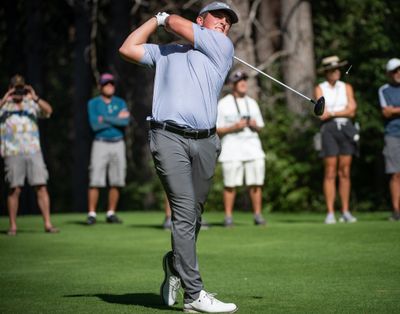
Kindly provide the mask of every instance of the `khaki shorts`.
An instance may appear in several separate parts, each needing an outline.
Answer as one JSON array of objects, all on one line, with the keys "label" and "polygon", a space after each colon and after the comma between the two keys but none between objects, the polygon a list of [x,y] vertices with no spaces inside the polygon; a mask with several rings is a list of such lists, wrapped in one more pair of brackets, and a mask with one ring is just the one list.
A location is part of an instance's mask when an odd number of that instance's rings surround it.
[{"label": "khaki shorts", "polygon": [[29,185],[34,186],[46,185],[48,178],[48,172],[41,153],[38,153],[30,155],[23,155],[4,157],[5,170],[5,174],[6,180],[9,184],[11,188],[19,187],[24,186],[25,182],[25,178],[27,178]]},{"label": "khaki shorts", "polygon": [[385,143],[385,144],[383,152],[385,159],[385,171],[387,174],[400,173],[400,137],[396,137],[387,135],[384,137]]},{"label": "khaki shorts", "polygon": [[243,186],[243,180],[245,179],[246,186],[261,186],[264,184],[265,174],[265,159],[258,159],[256,160],[246,161],[244,162],[240,161],[224,162],[222,163],[224,186],[227,187],[234,187]]},{"label": "khaki shorts", "polygon": [[125,186],[126,169],[126,165],[125,144],[123,140],[116,142],[104,142],[95,140],[92,145],[91,156],[91,161],[89,169],[90,177],[90,187],[104,187],[107,185],[106,178],[108,175],[108,185],[114,187],[121,187]]}]

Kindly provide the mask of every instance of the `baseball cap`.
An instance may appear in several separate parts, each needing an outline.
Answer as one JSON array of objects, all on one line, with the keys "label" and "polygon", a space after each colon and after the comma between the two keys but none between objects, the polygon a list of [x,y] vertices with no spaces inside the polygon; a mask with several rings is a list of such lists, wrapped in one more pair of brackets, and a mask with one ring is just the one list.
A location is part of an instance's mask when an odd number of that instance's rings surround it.
[{"label": "baseball cap", "polygon": [[248,79],[248,76],[246,72],[240,70],[235,72],[230,76],[229,80],[231,83],[235,83],[239,81],[244,79],[244,80]]},{"label": "baseball cap", "polygon": [[396,58],[393,58],[389,60],[386,66],[386,71],[389,72],[393,71],[398,68],[400,67],[400,59]]},{"label": "baseball cap", "polygon": [[18,74],[12,77],[10,81],[10,86],[13,87],[23,87],[25,86],[25,82],[24,77]]},{"label": "baseball cap", "polygon": [[112,74],[108,73],[104,73],[100,75],[99,83],[101,86],[105,85],[110,82],[114,83],[115,81],[114,76]]},{"label": "baseball cap", "polygon": [[233,24],[238,22],[238,17],[234,10],[227,4],[223,2],[221,2],[215,1],[203,7],[199,13],[199,15],[203,15],[201,14],[212,11],[222,10],[225,11],[230,17],[232,25]]}]

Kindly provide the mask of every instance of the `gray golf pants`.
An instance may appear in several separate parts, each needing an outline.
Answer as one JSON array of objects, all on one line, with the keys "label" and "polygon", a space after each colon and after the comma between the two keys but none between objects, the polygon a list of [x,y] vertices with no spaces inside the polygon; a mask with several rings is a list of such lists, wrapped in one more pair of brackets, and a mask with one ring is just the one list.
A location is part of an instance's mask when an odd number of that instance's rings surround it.
[{"label": "gray golf pants", "polygon": [[216,165],[217,158],[220,152],[220,141],[218,135],[213,135],[205,139],[191,139],[160,129],[151,129],[149,133],[150,149],[152,153],[157,173],[161,180],[167,194],[170,203],[172,214],[172,244],[174,260],[174,268],[178,273],[185,291],[184,298],[186,304],[198,298],[200,292],[203,288],[196,253],[196,244],[197,236],[201,226],[201,215],[204,209],[204,205],[211,185]]}]

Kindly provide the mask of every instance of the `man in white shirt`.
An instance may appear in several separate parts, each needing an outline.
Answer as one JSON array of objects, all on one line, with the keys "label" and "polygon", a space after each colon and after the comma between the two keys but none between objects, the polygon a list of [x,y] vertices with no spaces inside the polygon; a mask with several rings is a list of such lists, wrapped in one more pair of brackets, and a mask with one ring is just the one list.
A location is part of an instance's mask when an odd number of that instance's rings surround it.
[{"label": "man in white shirt", "polygon": [[243,186],[245,178],[245,183],[248,188],[254,214],[254,223],[257,225],[265,225],[266,222],[262,215],[262,187],[264,183],[265,171],[265,154],[262,148],[258,134],[264,125],[258,104],[255,100],[247,95],[248,86],[247,83],[248,75],[242,71],[237,71],[231,76],[230,81],[233,85],[232,92],[220,100],[218,104],[217,133],[221,138],[222,150],[218,161],[222,163],[223,172],[224,188],[223,197],[224,201],[225,217],[224,224],[227,228],[233,226],[233,220],[232,215],[236,194],[236,187]]}]

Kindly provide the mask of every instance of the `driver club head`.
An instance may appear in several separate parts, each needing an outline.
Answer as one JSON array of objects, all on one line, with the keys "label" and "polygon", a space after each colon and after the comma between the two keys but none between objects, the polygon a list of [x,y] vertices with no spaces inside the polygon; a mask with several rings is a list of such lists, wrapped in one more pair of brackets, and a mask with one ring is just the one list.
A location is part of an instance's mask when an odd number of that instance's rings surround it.
[{"label": "driver club head", "polygon": [[316,116],[320,116],[324,113],[325,103],[325,99],[322,95],[317,101],[312,100],[312,102],[314,105],[314,113]]}]

